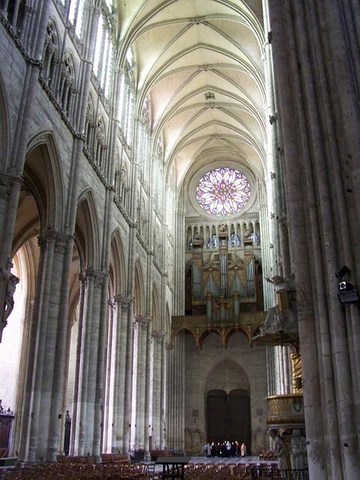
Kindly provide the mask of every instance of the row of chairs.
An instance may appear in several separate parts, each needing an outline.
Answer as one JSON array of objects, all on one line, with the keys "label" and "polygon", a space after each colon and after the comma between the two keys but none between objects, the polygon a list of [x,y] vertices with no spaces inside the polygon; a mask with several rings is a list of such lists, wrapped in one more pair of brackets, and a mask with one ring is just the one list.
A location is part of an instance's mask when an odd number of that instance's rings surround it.
[{"label": "row of chairs", "polygon": [[74,463],[68,462],[63,462],[48,464],[41,464],[23,467],[17,467],[6,472],[4,480],[147,480],[152,478],[152,472],[149,473],[148,465],[142,464],[134,464],[130,462],[98,463],[91,463],[87,461],[81,464],[77,459]]},{"label": "row of chairs", "polygon": [[[127,460],[116,458],[109,458],[110,462],[91,463],[87,456],[82,460],[78,457],[70,458],[66,460],[62,459],[57,463],[47,464],[41,464],[23,467],[17,467],[6,472],[2,480],[161,480],[161,472],[157,470],[154,462],[135,464]],[[185,466],[185,480],[253,480],[257,479],[266,480],[308,480],[308,471],[290,471],[278,470],[277,465],[261,465],[233,463],[227,464],[193,463]]]}]

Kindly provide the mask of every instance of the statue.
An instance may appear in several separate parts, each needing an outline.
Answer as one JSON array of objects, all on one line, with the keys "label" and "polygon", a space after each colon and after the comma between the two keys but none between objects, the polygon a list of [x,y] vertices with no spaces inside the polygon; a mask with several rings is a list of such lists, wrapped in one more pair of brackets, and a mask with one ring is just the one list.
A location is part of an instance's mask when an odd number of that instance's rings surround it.
[{"label": "statue", "polygon": [[273,439],[273,444],[275,452],[275,455],[278,461],[278,468],[285,470],[290,468],[290,460],[289,449],[287,443],[282,436],[280,431],[278,435],[275,430],[271,429],[269,432],[270,437]]},{"label": "statue", "polygon": [[7,326],[7,320],[13,310],[14,306],[14,294],[19,280],[20,279],[10,272],[13,265],[9,258],[8,260],[6,268],[0,267],[0,273],[2,277],[2,281],[3,285],[2,287],[3,301],[3,309],[1,313],[0,334],[0,340],[1,342],[2,330]]},{"label": "statue", "polygon": [[294,353],[290,353],[291,362],[292,368],[292,381],[293,393],[301,393],[303,392],[302,383],[302,363],[300,354]]},{"label": "statue", "polygon": [[292,433],[291,442],[291,461],[293,469],[302,469],[306,468],[306,442],[305,438],[301,433],[300,429],[294,429]]}]

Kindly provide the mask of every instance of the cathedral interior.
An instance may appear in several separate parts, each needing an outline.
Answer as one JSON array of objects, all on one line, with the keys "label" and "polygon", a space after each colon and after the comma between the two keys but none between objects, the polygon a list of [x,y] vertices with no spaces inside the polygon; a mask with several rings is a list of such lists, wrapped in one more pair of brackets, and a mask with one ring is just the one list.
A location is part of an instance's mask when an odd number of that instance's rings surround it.
[{"label": "cathedral interior", "polygon": [[305,443],[304,462],[311,480],[356,480],[360,479],[360,325],[358,285],[360,274],[360,9],[358,0],[31,0],[0,0],[0,325],[0,457],[12,456],[27,464],[56,461],[59,455],[100,457],[104,452],[149,457],[153,451],[202,456],[205,442],[244,442],[252,456],[274,448],[270,430],[290,444],[301,436]]}]

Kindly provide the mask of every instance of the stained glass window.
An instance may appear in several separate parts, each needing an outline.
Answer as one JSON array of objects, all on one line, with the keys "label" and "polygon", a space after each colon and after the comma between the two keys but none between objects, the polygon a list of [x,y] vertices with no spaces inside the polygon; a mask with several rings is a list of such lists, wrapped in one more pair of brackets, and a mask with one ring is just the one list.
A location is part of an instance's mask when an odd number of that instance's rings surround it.
[{"label": "stained glass window", "polygon": [[251,192],[250,184],[245,174],[232,168],[222,167],[210,171],[201,177],[196,190],[196,197],[199,204],[204,210],[210,214],[218,216],[224,216],[233,214],[239,211],[245,207],[249,200]]}]

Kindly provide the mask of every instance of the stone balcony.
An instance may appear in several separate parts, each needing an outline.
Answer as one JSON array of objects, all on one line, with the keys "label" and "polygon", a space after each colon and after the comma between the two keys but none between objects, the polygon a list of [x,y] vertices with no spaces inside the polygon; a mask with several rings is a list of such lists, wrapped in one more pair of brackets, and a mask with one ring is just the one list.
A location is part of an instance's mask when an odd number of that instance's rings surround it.
[{"label": "stone balcony", "polygon": [[279,395],[267,397],[267,411],[268,409],[267,422],[270,428],[281,428],[285,429],[290,428],[299,428],[303,427],[305,422],[304,417],[304,411],[303,398],[302,394],[289,394],[285,395]]}]

